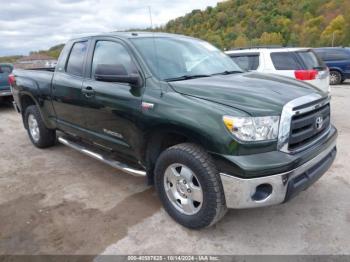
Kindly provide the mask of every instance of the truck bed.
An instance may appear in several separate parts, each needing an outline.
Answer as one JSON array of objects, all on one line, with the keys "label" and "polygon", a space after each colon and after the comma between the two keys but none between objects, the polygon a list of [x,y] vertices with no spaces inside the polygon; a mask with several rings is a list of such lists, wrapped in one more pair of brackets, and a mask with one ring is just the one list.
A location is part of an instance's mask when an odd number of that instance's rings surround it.
[{"label": "truck bed", "polygon": [[54,68],[38,68],[34,69],[15,69],[13,72],[17,80],[24,79],[31,82],[33,88],[34,87],[38,87],[41,89],[50,89],[52,80],[54,73]]}]

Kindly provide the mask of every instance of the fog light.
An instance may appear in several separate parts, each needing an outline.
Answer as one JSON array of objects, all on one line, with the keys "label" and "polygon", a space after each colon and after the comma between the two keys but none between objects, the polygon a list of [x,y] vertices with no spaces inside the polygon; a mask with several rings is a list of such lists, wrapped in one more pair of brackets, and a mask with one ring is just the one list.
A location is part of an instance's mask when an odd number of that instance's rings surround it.
[{"label": "fog light", "polygon": [[261,184],[256,187],[256,191],[255,192],[252,196],[252,200],[257,201],[261,201],[267,199],[271,194],[273,189],[271,185],[269,184]]}]

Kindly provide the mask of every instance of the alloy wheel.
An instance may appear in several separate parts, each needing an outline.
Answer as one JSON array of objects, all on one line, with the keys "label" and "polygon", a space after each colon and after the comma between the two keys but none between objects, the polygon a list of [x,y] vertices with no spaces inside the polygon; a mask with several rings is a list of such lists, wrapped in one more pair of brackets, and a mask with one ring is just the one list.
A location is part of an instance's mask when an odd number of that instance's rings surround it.
[{"label": "alloy wheel", "polygon": [[28,126],[32,139],[36,142],[38,142],[40,138],[40,132],[38,123],[36,119],[33,114],[30,114],[28,117]]},{"label": "alloy wheel", "polygon": [[164,185],[167,197],[175,208],[182,213],[188,215],[192,215],[197,213],[201,208],[203,201],[203,193],[202,188],[198,179],[193,171],[189,168],[182,164],[176,163],[171,165],[166,169],[164,177]]}]

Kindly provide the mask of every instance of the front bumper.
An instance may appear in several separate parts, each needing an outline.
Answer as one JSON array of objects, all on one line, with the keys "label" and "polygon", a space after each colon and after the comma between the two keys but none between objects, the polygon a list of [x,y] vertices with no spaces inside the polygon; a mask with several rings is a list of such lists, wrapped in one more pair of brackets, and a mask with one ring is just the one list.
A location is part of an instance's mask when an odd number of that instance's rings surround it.
[{"label": "front bumper", "polygon": [[0,90],[0,97],[12,96],[12,94],[11,90]]},{"label": "front bumper", "polygon": [[336,154],[336,141],[334,138],[333,141],[322,151],[315,157],[303,164],[289,171],[268,176],[252,178],[241,178],[230,175],[224,173],[220,173],[222,183],[226,200],[227,207],[235,209],[259,207],[279,204],[289,200],[301,191],[306,189],[321,177],[328,169],[334,161]]}]

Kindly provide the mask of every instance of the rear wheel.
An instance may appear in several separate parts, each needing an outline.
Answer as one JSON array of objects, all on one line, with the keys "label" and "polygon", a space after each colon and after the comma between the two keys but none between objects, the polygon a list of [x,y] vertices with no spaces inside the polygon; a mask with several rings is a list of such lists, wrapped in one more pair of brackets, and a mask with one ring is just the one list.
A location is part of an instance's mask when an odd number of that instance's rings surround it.
[{"label": "rear wheel", "polygon": [[56,134],[55,130],[49,129],[46,127],[42,119],[39,111],[37,107],[38,106],[33,105],[32,106],[28,106],[25,111],[25,123],[28,133],[29,136],[32,142],[36,147],[41,148],[46,148],[54,145],[56,141]]},{"label": "rear wheel", "polygon": [[196,229],[211,226],[221,219],[226,212],[226,208],[224,195],[220,177],[211,157],[200,147],[194,144],[184,143],[172,147],[163,152],[158,159],[155,168],[155,182],[156,188],[165,209],[172,218],[182,225],[189,228]]},{"label": "rear wheel", "polygon": [[330,84],[333,85],[337,85],[341,83],[342,81],[342,76],[340,72],[336,71],[330,71]]}]

